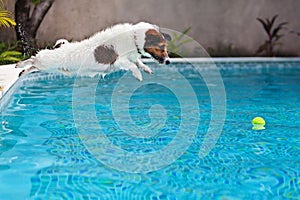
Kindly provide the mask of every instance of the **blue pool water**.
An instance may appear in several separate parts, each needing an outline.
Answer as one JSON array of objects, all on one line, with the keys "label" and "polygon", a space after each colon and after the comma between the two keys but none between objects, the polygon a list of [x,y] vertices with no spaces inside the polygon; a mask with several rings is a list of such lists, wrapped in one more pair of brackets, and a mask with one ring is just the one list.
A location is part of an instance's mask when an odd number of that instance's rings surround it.
[{"label": "blue pool water", "polygon": [[[121,170],[110,166],[93,153],[93,147],[89,147],[85,142],[86,137],[94,136],[94,143],[103,144],[101,139],[97,139],[99,133],[103,134],[113,145],[136,155],[146,155],[164,150],[165,146],[170,144],[182,127],[182,103],[171,87],[186,89],[182,86],[183,82],[175,78],[166,71],[152,63],[155,75],[166,81],[170,87],[158,83],[144,84],[134,90],[128,102],[128,111],[134,125],[126,118],[121,118],[122,124],[118,124],[113,116],[112,95],[117,93],[121,99],[126,96],[122,89],[115,91],[118,82],[126,72],[119,72],[111,74],[102,79],[82,77],[78,79],[38,73],[32,74],[19,81],[15,86],[11,98],[7,97],[1,108],[0,149],[0,199],[216,199],[299,199],[300,191],[300,61],[280,62],[223,62],[217,63],[226,90],[226,116],[223,129],[207,156],[199,157],[199,152],[206,137],[212,115],[212,103],[209,89],[220,85],[208,85],[201,75],[189,64],[178,63],[171,66],[170,70],[178,70],[191,86],[196,96],[190,98],[191,93],[182,93],[187,102],[190,124],[197,122],[198,127],[186,150],[170,163],[153,170],[145,172],[127,172],[125,160],[120,160],[114,149],[107,160],[120,163]],[[252,131],[251,120],[258,115],[266,120],[266,129],[262,131]],[[134,126],[155,132],[148,138],[146,134],[137,136],[129,134],[119,126],[132,130]],[[181,149],[180,145],[166,154],[161,154],[160,163]],[[159,105],[158,109],[165,108],[160,112],[148,113],[154,105]],[[195,63],[204,72],[209,75],[210,69]],[[125,85],[129,87],[136,81],[132,76]],[[197,109],[189,109],[196,105],[190,105],[193,98],[198,102]],[[199,119],[191,118],[198,115],[192,111],[199,109]],[[214,98],[222,100],[222,94],[216,93]],[[149,127],[155,117],[160,121]],[[130,160],[133,167],[140,160]],[[145,82],[151,76],[144,73]],[[210,78],[214,78],[216,74],[212,72]],[[92,124],[95,119],[99,126]],[[122,112],[122,107],[118,108],[117,112]],[[222,126],[222,118],[217,123]],[[91,87],[96,81],[96,88]],[[86,100],[93,99],[93,104]],[[155,164],[149,161],[149,166]]]}]

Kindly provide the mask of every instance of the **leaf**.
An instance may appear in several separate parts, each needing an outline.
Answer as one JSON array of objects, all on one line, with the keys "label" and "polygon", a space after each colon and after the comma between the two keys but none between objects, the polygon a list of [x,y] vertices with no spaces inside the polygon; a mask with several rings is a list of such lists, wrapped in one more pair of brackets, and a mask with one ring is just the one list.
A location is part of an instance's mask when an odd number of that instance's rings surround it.
[{"label": "leaf", "polygon": [[178,35],[177,33],[174,33],[173,36],[174,39],[172,40],[177,40],[179,36]]},{"label": "leaf", "polygon": [[5,27],[9,27],[10,26],[8,22],[2,18],[1,20],[0,18],[0,25]]},{"label": "leaf", "polygon": [[276,35],[274,38],[275,43],[277,41],[285,35],[283,34],[279,35]]},{"label": "leaf", "polygon": [[168,42],[168,50],[171,54],[175,56],[176,54],[178,57],[178,52],[180,52],[180,47],[185,44],[189,42],[194,41],[190,38],[184,38],[185,35],[190,31],[191,27],[189,27],[186,29],[181,33],[180,34],[174,33],[173,34],[172,40]]},{"label": "leaf", "polygon": [[7,17],[3,17],[1,18],[0,19],[0,24],[6,25],[8,27],[11,25],[15,26],[16,24],[17,23],[13,20]]},{"label": "leaf", "polygon": [[186,29],[179,35],[178,40],[181,40],[183,37],[184,36],[190,31],[191,27],[189,27]]},{"label": "leaf", "polygon": [[182,34],[186,35],[191,29],[191,27],[189,27],[181,33],[184,33]]},{"label": "leaf", "polygon": [[262,53],[262,52],[267,50],[268,46],[268,41],[264,41],[266,42],[260,46],[259,47],[257,51],[255,52],[258,54]]},{"label": "leaf", "polygon": [[17,62],[23,60],[21,58],[11,57],[5,57],[1,58],[0,56],[0,60],[3,61],[8,61]]},{"label": "leaf", "polygon": [[288,22],[283,22],[279,24],[278,23],[277,27],[281,27],[284,28],[284,26],[288,24]]},{"label": "leaf", "polygon": [[9,12],[6,10],[3,9],[5,8],[0,8],[0,27],[2,26],[6,27],[10,27],[10,25],[15,26],[16,24],[16,23],[12,18],[14,17],[12,17],[13,15]]},{"label": "leaf", "polygon": [[268,27],[270,27],[270,21],[267,17],[265,20]]},{"label": "leaf", "polygon": [[289,24],[286,22],[282,22],[284,23],[281,23],[273,30],[272,35],[273,37],[277,37],[276,36],[280,30],[284,28],[284,25]]},{"label": "leaf", "polygon": [[192,38],[188,38],[184,40],[177,44],[179,45],[176,46],[181,46],[185,44],[193,41],[193,39]]},{"label": "leaf", "polygon": [[12,56],[22,56],[22,53],[17,51],[6,51],[0,54],[1,57]]},{"label": "leaf", "polygon": [[40,3],[41,0],[31,0],[32,3],[36,5]]},{"label": "leaf", "polygon": [[275,21],[278,16],[278,14],[274,16],[273,17],[271,20],[270,25],[270,27],[271,29]]},{"label": "leaf", "polygon": [[0,54],[0,61],[5,62],[16,62],[22,60],[22,53],[17,51],[6,51]]},{"label": "leaf", "polygon": [[269,29],[267,24],[260,18],[257,18],[258,21],[262,24],[265,31],[269,36],[270,30],[271,29]]},{"label": "leaf", "polygon": [[191,27],[189,27],[186,29],[181,33],[179,35],[176,33],[173,34],[173,39],[169,42],[174,44],[176,44],[174,43],[182,39],[184,35],[185,35],[190,31]]}]

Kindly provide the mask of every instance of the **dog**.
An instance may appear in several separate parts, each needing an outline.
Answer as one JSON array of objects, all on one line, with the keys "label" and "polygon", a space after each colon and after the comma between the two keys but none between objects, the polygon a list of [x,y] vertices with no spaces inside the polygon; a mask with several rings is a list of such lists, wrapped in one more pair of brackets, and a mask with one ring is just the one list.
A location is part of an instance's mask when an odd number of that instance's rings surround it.
[{"label": "dog", "polygon": [[130,70],[133,76],[141,82],[143,79],[140,69],[152,75],[152,70],[141,61],[141,57],[151,57],[161,64],[170,64],[170,61],[167,50],[167,39],[171,37],[168,35],[160,32],[158,26],[145,22],[141,22],[136,24],[132,24],[128,23],[115,25],[103,31],[99,32],[87,39],[77,42],[68,42],[67,40],[63,39],[57,41],[53,49],[45,49],[40,51],[34,56],[24,61],[17,63],[16,68],[26,67],[20,75],[33,71],[39,70],[48,72],[61,73],[65,75],[79,75],[92,77],[99,74],[105,74],[119,70]]}]

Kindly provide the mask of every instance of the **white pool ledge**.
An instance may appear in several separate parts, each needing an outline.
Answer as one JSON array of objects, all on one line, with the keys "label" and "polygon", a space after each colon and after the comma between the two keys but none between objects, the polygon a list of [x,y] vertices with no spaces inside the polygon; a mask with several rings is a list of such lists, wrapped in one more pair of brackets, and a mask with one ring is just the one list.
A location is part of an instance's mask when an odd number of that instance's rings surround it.
[{"label": "white pool ledge", "polygon": [[[192,63],[203,62],[277,62],[296,61],[300,61],[300,57],[217,57],[213,58],[207,57],[197,57],[193,58],[171,58],[171,62],[175,63],[188,62]],[[154,61],[151,59],[143,59],[143,62],[148,63],[150,63]]]},{"label": "white pool ledge", "polygon": [[0,65],[0,100],[2,97],[9,89],[18,79],[18,76],[22,69],[17,69],[15,68],[15,64],[12,64],[8,65]]}]

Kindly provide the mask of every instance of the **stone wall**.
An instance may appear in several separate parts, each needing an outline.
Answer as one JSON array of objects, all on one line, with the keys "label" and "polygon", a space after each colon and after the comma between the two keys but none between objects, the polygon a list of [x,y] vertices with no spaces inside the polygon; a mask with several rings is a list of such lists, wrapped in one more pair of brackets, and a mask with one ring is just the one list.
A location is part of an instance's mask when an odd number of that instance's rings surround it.
[{"label": "stone wall", "polygon": [[[266,36],[256,17],[271,17],[279,13],[278,22],[287,21],[289,29],[300,32],[299,12],[300,4],[300,0],[201,0],[90,0],[86,1],[80,0],[56,0],[49,12],[46,16],[38,32],[37,37],[40,44],[50,43],[59,38],[64,38],[76,40],[82,39],[108,26],[122,22],[129,22],[148,21],[156,24],[162,27],[178,31],[182,31],[190,26],[192,27],[188,35],[193,38],[211,52],[221,55],[253,55],[260,44],[264,42]],[[279,48],[282,55],[300,55],[300,36],[289,33],[287,29],[282,40],[282,44]],[[0,40],[5,41],[14,39],[14,29],[0,29]],[[14,1],[10,0],[9,10],[14,10]]]}]

